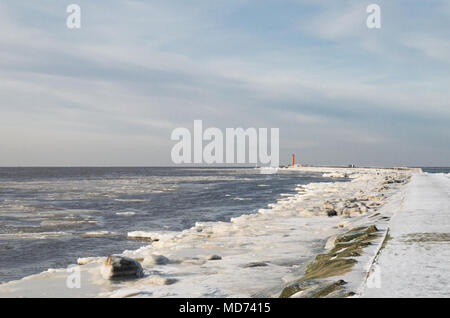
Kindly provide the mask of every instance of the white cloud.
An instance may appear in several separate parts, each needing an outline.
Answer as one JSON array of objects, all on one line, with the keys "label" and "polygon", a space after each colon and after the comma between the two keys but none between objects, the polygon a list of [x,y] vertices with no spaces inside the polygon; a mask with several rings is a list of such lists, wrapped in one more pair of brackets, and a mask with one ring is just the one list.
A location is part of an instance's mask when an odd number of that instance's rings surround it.
[{"label": "white cloud", "polygon": [[[330,142],[339,141],[344,152],[370,145],[380,150],[405,141],[406,137],[396,136],[394,127],[384,128],[385,122],[369,117],[379,114],[402,122],[411,134],[417,133],[416,122],[426,127],[435,118],[437,128],[446,130],[441,122],[450,117],[448,79],[444,74],[448,64],[449,45],[442,33],[436,33],[428,24],[426,30],[403,30],[397,25],[382,24],[387,31],[370,37],[365,25],[365,6],[349,1],[334,3],[327,1],[301,1],[320,9],[317,14],[303,20],[295,38],[293,30],[280,30],[286,37],[278,42],[270,34],[260,33],[253,37],[247,29],[255,16],[239,15],[239,5],[245,2],[237,1],[216,3],[197,1],[195,6],[190,3],[116,2],[108,12],[101,12],[101,4],[91,2],[85,8],[89,17],[79,34],[56,27],[52,18],[44,24],[30,23],[9,13],[13,5],[2,4],[0,16],[0,43],[4,48],[0,53],[0,106],[3,135],[16,137],[0,140],[4,149],[12,149],[8,157],[1,158],[0,166],[24,155],[14,144],[24,144],[29,136],[41,136],[46,142],[33,137],[29,141],[35,143],[30,152],[39,152],[39,145],[51,153],[64,146],[63,135],[78,150],[79,155],[91,156],[90,165],[105,159],[101,152],[93,151],[94,141],[106,146],[105,156],[112,160],[115,150],[121,165],[129,158],[121,155],[132,138],[133,152],[140,144],[161,149],[153,153],[153,163],[166,161],[162,144],[167,136],[166,148],[170,146],[168,137],[172,128],[190,125],[194,119],[203,119],[207,125],[223,126],[281,127],[286,133],[281,146],[289,153],[297,147],[314,149],[311,156],[332,158],[341,154],[329,152]],[[426,71],[411,73],[418,60],[416,49],[438,64],[421,66]],[[39,20],[39,4],[33,3],[34,21]],[[61,162],[69,162],[72,151],[58,157]],[[46,8],[45,15],[58,16],[53,7]],[[433,139],[437,133],[431,127],[426,138]],[[76,142],[77,138],[90,141],[85,144]],[[45,155],[39,155],[40,163],[45,162]],[[265,14],[262,4],[257,14]],[[221,18],[221,24],[214,20],[216,16]]]},{"label": "white cloud", "polygon": [[416,49],[426,56],[446,63],[450,63],[450,41],[446,38],[440,38],[426,34],[414,34],[416,35],[409,36],[403,39],[403,44],[409,47]]}]

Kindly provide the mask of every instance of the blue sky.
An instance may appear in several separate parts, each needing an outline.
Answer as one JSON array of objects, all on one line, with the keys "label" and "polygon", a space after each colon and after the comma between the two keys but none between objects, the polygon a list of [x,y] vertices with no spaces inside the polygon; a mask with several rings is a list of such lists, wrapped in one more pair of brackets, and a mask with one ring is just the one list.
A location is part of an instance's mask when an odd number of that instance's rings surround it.
[{"label": "blue sky", "polygon": [[[446,1],[325,1],[317,0],[137,1],[0,1],[0,165],[170,165],[171,131],[177,127],[191,128],[195,119],[203,119],[204,126],[225,127],[280,127],[280,162],[288,162],[290,153],[295,153],[300,162],[324,164],[421,165],[450,166],[450,3]],[[71,30],[66,27],[66,8],[71,2],[81,5],[81,30]],[[367,29],[365,22],[367,17],[366,8],[372,2],[381,6],[382,29]]]}]

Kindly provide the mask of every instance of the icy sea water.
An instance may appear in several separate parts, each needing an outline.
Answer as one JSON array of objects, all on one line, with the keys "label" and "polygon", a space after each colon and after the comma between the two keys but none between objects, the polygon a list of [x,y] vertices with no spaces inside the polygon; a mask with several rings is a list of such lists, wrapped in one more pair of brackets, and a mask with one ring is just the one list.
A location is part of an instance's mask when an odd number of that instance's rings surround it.
[{"label": "icy sea water", "polygon": [[296,185],[314,182],[345,181],[321,177],[321,173],[303,173],[291,171],[281,171],[275,174],[261,174],[258,169],[204,168],[0,168],[0,282],[14,280],[52,268],[59,268],[75,263],[78,257],[102,256],[148,245],[149,241],[128,239],[126,234],[131,231],[179,231],[193,226],[195,222],[214,221],[229,221],[231,217],[255,212],[280,198],[282,193],[294,193]]},{"label": "icy sea water", "polygon": [[450,173],[450,167],[422,167],[423,172],[434,173]]}]

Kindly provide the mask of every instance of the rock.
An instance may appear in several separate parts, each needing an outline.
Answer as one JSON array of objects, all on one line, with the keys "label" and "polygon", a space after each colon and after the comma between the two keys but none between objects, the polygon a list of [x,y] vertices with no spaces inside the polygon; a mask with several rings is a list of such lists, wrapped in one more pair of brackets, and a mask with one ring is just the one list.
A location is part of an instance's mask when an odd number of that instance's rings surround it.
[{"label": "rock", "polygon": [[162,286],[165,285],[169,285],[173,284],[177,282],[177,279],[169,278],[164,277],[156,275],[152,275],[147,277],[141,282],[144,284],[158,285]]},{"label": "rock", "polygon": [[249,268],[260,267],[264,267],[268,266],[268,264],[264,262],[253,262],[246,264],[242,265],[243,268]]},{"label": "rock", "polygon": [[208,257],[208,260],[220,260],[223,258],[219,255],[212,255]]},{"label": "rock", "polygon": [[106,258],[106,260],[101,269],[101,274],[105,279],[124,278],[138,278],[143,276],[143,270],[139,262],[131,258],[123,256],[115,255],[111,255]]},{"label": "rock", "polygon": [[144,260],[143,264],[146,265],[165,265],[169,263],[170,262],[168,258],[162,255],[152,254],[145,257]]},{"label": "rock", "polygon": [[327,214],[329,217],[336,216],[338,214],[336,210],[332,209],[328,209],[330,210],[327,210]]}]

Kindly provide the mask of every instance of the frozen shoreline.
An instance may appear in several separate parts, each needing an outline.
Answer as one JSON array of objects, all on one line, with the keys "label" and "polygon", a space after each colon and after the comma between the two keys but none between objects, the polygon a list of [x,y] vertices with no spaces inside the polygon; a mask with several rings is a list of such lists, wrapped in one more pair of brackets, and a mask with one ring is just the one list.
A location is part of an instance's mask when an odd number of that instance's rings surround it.
[{"label": "frozen shoreline", "polygon": [[[384,221],[379,218],[370,218],[390,197],[395,195],[402,186],[393,181],[387,184],[387,179],[405,178],[414,172],[379,169],[308,167],[298,167],[299,171],[318,171],[339,176],[346,175],[351,178],[352,182],[315,183],[299,187],[296,195],[283,197],[276,203],[251,215],[243,215],[228,222],[216,222],[198,223],[192,228],[181,232],[138,233],[158,240],[148,246],[135,251],[124,251],[124,255],[134,258],[142,263],[146,276],[139,280],[116,282],[105,281],[99,274],[103,258],[80,259],[81,288],[67,288],[66,281],[71,272],[64,269],[49,271],[0,285],[0,297],[36,297],[129,297],[224,297],[277,296],[286,285],[303,275],[306,265],[317,254],[323,252],[327,239],[345,232],[358,225]],[[158,255],[163,255],[168,261],[158,262]],[[358,279],[348,279],[351,287],[353,281],[357,284]],[[339,216],[327,217],[335,214]]]}]

